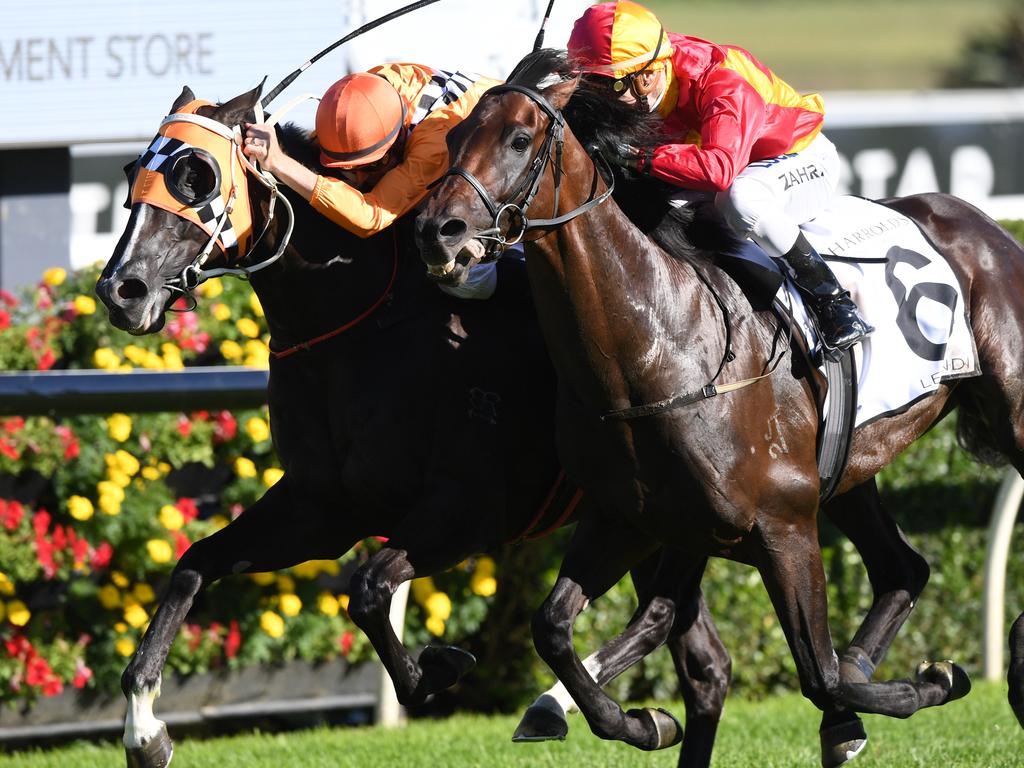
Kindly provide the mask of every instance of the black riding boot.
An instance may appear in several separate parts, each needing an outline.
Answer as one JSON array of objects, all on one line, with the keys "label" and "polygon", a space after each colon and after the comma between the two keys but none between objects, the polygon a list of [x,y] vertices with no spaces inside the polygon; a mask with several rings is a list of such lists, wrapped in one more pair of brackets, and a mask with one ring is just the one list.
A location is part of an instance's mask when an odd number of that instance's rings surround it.
[{"label": "black riding boot", "polygon": [[825,354],[834,359],[838,359],[842,352],[861,340],[874,330],[862,317],[847,291],[842,288],[826,263],[801,233],[794,245],[782,258],[789,269],[790,276],[815,315],[825,349]]}]

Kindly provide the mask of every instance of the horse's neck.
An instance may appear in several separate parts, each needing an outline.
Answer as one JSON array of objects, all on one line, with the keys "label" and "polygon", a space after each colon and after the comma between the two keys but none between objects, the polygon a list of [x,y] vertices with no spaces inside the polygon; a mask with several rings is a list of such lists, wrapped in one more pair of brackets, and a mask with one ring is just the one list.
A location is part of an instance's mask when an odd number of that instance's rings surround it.
[{"label": "horse's neck", "polygon": [[[290,194],[289,198],[296,217],[291,240],[279,262],[253,274],[252,283],[262,306],[273,338],[278,346],[297,344],[333,330],[356,318],[374,303],[387,288],[398,258],[394,236],[380,236],[367,240],[359,240],[319,215],[304,201]],[[253,255],[253,262],[269,258],[277,248],[288,223],[279,204],[274,219]],[[257,233],[263,226],[263,208],[253,208],[261,212],[253,218]]]}]

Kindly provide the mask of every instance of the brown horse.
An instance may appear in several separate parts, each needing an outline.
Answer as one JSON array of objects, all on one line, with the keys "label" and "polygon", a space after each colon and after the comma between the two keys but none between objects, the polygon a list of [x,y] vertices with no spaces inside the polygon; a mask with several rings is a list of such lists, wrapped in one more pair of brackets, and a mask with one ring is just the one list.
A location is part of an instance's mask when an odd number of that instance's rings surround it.
[{"label": "brown horse", "polygon": [[[626,137],[599,131],[613,122],[614,104],[584,110],[589,91],[572,79],[541,87],[552,72],[567,70],[556,53],[542,52],[525,60],[508,84],[492,89],[449,138],[452,167],[416,222],[422,257],[433,272],[450,272],[453,256],[470,240],[526,240],[528,270],[541,324],[559,378],[558,427],[560,454],[567,471],[600,503],[579,522],[556,585],[533,621],[537,650],[574,697],[596,734],[648,748],[658,740],[650,717],[624,712],[587,676],[573,649],[571,634],[575,616],[635,562],[663,543],[688,551],[699,574],[708,555],[726,557],[758,567],[788,639],[804,695],[824,711],[822,736],[826,765],[847,760],[847,740],[862,743],[856,711],[903,717],[961,696],[970,688],[965,673],[951,663],[925,664],[914,681],[869,682],[927,578],[927,568],[880,505],[873,477],[902,450],[956,406],[975,440],[1004,454],[1018,470],[1024,470],[1024,339],[1024,251],[1004,230],[973,207],[947,195],[921,195],[888,203],[915,221],[949,261],[962,286],[984,375],[947,383],[903,412],[865,425],[854,434],[850,459],[829,512],[861,550],[877,598],[841,661],[835,652],[827,621],[826,589],[817,535],[819,488],[815,444],[818,419],[810,369],[797,358],[768,377],[779,320],[770,312],[759,311],[715,263],[716,245],[669,254],[636,228],[608,197],[599,151]],[[1012,635],[1011,702],[1022,718],[1022,625],[1019,620]],[[619,410],[686,394],[687,405],[635,419],[606,418]],[[757,378],[755,384],[717,395],[706,385]],[[695,234],[707,228],[698,216],[688,223]],[[527,205],[551,218],[528,220]],[[732,325],[723,324],[721,308],[727,309]]]},{"label": "brown horse", "polygon": [[[212,252],[208,263],[195,255],[211,244],[208,232],[171,210],[136,201],[126,228],[96,287],[114,325],[137,335],[159,331],[171,304],[210,274],[232,266],[249,270],[272,334],[269,397],[273,441],[285,476],[224,529],[194,544],[176,565],[167,591],[121,681],[130,705],[124,738],[130,766],[160,767],[168,763],[173,748],[165,726],[152,714],[169,648],[199,591],[224,576],[282,569],[311,559],[336,558],[370,535],[388,536],[388,542],[352,578],[349,612],[368,636],[395,683],[401,703],[412,705],[453,684],[473,664],[472,656],[454,648],[434,645],[414,660],[396,638],[388,619],[391,597],[402,581],[444,570],[471,555],[565,522],[558,514],[536,515],[559,471],[554,442],[554,377],[537,326],[524,275],[511,263],[503,265],[497,293],[486,303],[449,298],[423,277],[422,264],[398,227],[366,241],[346,234],[292,193],[269,191],[250,169],[221,167],[236,162],[229,128],[252,119],[258,88],[221,105],[203,105],[196,113],[212,145],[165,159],[167,179],[179,201],[205,201],[218,196],[218,180],[249,174],[249,193],[234,206],[248,206],[259,240],[234,266]],[[663,570],[656,555],[634,571],[640,606],[628,630],[596,655],[591,665],[602,684],[664,641],[668,643],[683,676],[684,696],[696,703],[686,749],[709,753],[728,682],[729,660],[702,601],[690,601],[677,614],[675,594],[661,590]],[[317,147],[304,133],[289,127],[279,133],[289,153],[316,168]],[[535,716],[526,738],[560,737],[565,724]],[[194,98],[187,87],[170,110],[175,114]],[[142,166],[159,162],[146,155]]]}]

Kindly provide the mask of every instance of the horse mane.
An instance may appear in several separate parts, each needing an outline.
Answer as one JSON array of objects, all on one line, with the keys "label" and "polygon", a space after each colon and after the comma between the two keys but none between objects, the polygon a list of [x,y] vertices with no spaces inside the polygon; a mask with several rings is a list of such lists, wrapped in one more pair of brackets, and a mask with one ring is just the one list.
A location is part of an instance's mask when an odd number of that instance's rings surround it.
[{"label": "horse mane", "polygon": [[[626,172],[613,166],[616,185],[614,197],[620,208],[637,227],[672,256],[692,263],[708,261],[712,252],[733,252],[739,249],[739,239],[727,226],[710,202],[678,207],[669,206],[666,198],[676,188],[659,180]],[[562,113],[573,133],[591,157],[613,155],[621,144],[652,150],[666,141],[657,113],[642,112],[632,106],[608,97],[607,78],[597,75],[583,75]],[[508,82],[541,91],[556,81],[576,77],[577,71],[565,50],[541,49],[525,56],[510,73]]]}]

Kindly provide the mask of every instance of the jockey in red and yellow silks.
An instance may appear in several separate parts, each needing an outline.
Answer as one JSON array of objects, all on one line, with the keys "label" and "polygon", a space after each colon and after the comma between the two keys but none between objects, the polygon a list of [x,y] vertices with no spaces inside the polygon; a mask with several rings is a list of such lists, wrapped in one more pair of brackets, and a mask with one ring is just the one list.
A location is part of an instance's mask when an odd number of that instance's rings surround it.
[{"label": "jockey in red and yellow silks", "polygon": [[[501,81],[488,78],[435,69],[419,64],[394,62],[346,76],[330,87],[321,99],[316,118],[317,139],[320,146],[320,165],[338,171],[343,178],[314,172],[283,152],[270,125],[247,125],[243,151],[311,203],[313,208],[350,232],[365,238],[382,231],[416,206],[427,195],[429,185],[443,175],[449,166],[446,134],[469,114],[484,92]],[[482,290],[493,293],[494,265],[480,265],[470,273],[470,280],[488,281]],[[457,295],[484,297],[480,291],[450,289]]]},{"label": "jockey in red and yellow silks", "polygon": [[692,199],[694,192],[715,193],[716,205],[736,232],[757,242],[772,256],[783,260],[790,276],[814,310],[827,352],[836,357],[872,330],[798,227],[823,211],[836,192],[839,164],[836,149],[821,132],[825,109],[818,94],[801,95],[744,49],[667,32],[651,11],[629,0],[594,4],[577,20],[568,43],[570,58],[591,82],[604,83],[609,97],[660,115],[666,141],[652,150],[622,146],[615,161],[631,170],[648,174],[683,188],[679,202]]}]

